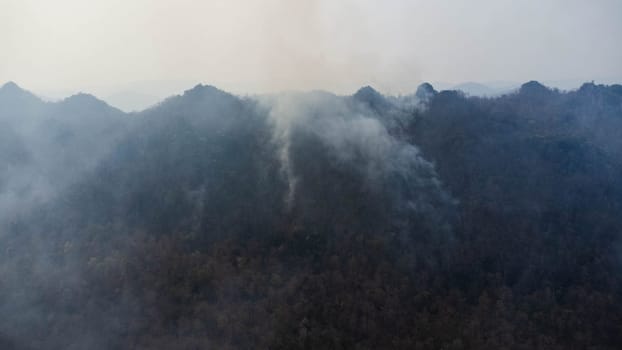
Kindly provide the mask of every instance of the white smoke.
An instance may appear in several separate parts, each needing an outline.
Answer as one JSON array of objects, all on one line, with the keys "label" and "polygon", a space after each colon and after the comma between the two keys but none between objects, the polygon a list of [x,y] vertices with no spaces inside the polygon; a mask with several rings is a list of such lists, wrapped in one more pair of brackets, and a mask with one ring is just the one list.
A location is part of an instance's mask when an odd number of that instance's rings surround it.
[{"label": "white smoke", "polygon": [[444,191],[432,164],[423,158],[417,147],[391,134],[388,128],[396,125],[394,118],[404,118],[405,114],[396,112],[403,106],[394,104],[385,114],[370,110],[363,104],[348,98],[322,92],[286,94],[265,98],[261,101],[269,107],[271,119],[275,126],[275,140],[280,144],[280,156],[283,172],[289,185],[289,189],[285,199],[290,207],[295,200],[299,184],[299,177],[293,164],[292,145],[297,142],[296,137],[302,133],[313,136],[338,164],[355,169],[364,179],[364,183],[370,191],[387,193],[393,198],[396,210],[430,216],[436,215],[437,207],[452,202],[450,196]]}]

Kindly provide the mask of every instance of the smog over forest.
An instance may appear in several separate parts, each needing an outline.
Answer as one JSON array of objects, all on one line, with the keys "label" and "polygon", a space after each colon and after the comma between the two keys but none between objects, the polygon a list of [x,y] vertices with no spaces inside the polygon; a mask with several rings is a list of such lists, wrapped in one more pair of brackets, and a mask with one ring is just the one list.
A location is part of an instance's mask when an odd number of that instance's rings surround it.
[{"label": "smog over forest", "polygon": [[0,0],[0,349],[618,349],[622,343],[622,61],[622,3],[611,0],[592,2],[551,0],[539,1],[324,1],[154,1]]}]

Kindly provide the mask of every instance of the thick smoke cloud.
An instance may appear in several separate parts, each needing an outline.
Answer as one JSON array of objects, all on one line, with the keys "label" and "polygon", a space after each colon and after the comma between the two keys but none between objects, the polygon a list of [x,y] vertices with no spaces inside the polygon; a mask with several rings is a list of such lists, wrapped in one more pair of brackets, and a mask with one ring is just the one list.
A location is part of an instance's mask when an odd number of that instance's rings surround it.
[{"label": "thick smoke cloud", "polygon": [[[275,125],[275,138],[280,144],[280,160],[290,188],[285,199],[291,208],[301,185],[300,178],[304,176],[294,164],[307,161],[317,162],[318,158],[302,160],[308,150],[319,144],[330,161],[338,167],[352,170],[362,181],[361,191],[376,193],[388,197],[391,209],[405,219],[417,214],[438,224],[446,219],[439,212],[451,207],[452,199],[443,189],[432,164],[423,158],[417,147],[391,134],[389,130],[412,116],[409,112],[417,108],[425,108],[425,100],[412,96],[388,100],[374,91],[371,101],[338,96],[322,92],[287,94],[269,98],[263,101],[270,109],[270,116]],[[374,110],[374,104],[381,104],[382,111]],[[309,140],[317,145],[300,144]],[[397,216],[391,218],[396,223]]]}]

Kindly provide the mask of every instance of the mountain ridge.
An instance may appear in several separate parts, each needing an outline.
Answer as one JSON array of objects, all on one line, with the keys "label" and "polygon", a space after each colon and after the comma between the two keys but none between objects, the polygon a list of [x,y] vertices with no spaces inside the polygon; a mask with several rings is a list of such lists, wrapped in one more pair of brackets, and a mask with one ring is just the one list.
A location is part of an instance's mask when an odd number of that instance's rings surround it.
[{"label": "mountain ridge", "polygon": [[622,338],[616,327],[622,316],[619,246],[622,241],[622,144],[617,134],[622,128],[622,95],[620,87],[589,84],[568,92],[556,91],[536,82],[526,82],[518,92],[496,97],[472,97],[454,89],[437,92],[430,84],[420,86],[421,94],[391,97],[366,87],[348,96],[314,92],[253,98],[236,96],[210,86],[198,85],[143,112],[125,114],[88,95],[78,95],[65,102],[34,104],[0,100],[0,242],[4,253],[0,256],[0,313],[0,343],[19,349],[111,348],[190,349],[207,347],[296,349],[319,348],[500,348],[585,348],[616,349]]}]

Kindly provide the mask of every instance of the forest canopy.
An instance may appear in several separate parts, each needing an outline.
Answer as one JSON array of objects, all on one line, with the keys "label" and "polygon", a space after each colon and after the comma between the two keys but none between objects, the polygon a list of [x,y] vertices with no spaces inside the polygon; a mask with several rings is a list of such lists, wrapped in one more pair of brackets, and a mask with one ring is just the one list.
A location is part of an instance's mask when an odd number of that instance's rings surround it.
[{"label": "forest canopy", "polygon": [[622,86],[587,83],[575,90],[559,92],[532,80],[511,93],[495,97],[470,97],[459,91],[437,91],[427,82],[409,95],[387,96],[368,86],[346,97],[321,91],[240,97],[210,86],[199,85],[141,112],[125,113],[86,93],[47,103],[11,82],[0,90],[0,349],[375,349],[617,349],[622,343],[622,138]]}]

